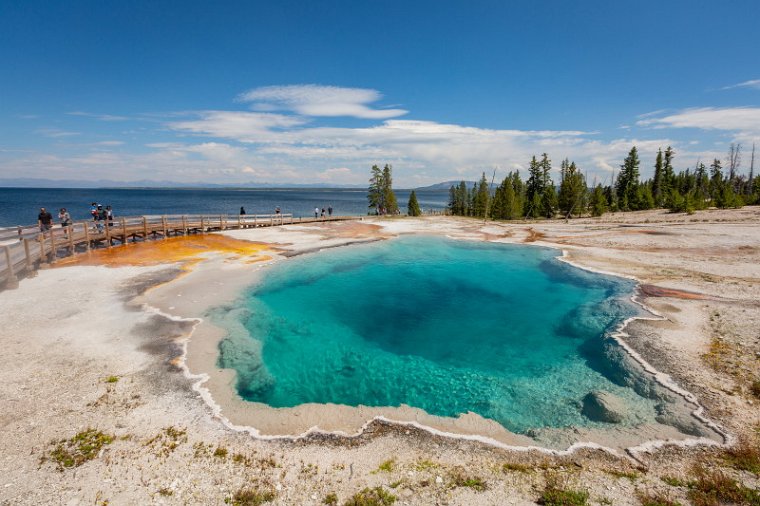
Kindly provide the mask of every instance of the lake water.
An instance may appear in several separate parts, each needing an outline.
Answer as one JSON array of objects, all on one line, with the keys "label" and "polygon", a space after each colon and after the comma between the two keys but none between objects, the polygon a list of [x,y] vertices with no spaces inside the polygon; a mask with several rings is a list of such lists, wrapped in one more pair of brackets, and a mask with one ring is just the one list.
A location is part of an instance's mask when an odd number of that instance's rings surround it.
[{"label": "lake water", "polygon": [[[90,219],[89,209],[92,202],[112,206],[116,217],[125,216],[176,214],[204,214],[215,215],[226,214],[237,215],[242,205],[248,214],[271,214],[278,205],[284,213],[291,213],[295,216],[313,216],[314,207],[325,208],[332,205],[335,215],[367,215],[367,191],[363,189],[122,189],[64,189],[0,188],[0,227],[36,224],[39,207],[45,207],[52,212],[57,221],[57,210],[63,207],[69,211],[74,220]],[[424,210],[440,210],[446,207],[448,200],[448,191],[424,191],[417,194],[420,205]],[[405,212],[410,190],[396,190],[399,207]]]},{"label": "lake water", "polygon": [[557,260],[557,250],[523,246],[448,240],[430,237],[408,237],[374,244],[335,249],[291,259],[272,267],[258,285],[249,290],[236,311],[248,332],[221,342],[220,366],[238,370],[238,391],[245,399],[278,407],[290,407],[305,403],[335,403],[348,405],[389,406],[410,405],[435,415],[453,417],[471,410],[519,434],[535,428],[599,425],[582,414],[583,397],[595,390],[605,390],[625,401],[629,414],[624,424],[632,425],[654,422],[657,405],[653,396],[641,396],[632,386],[636,382],[622,380],[617,344],[605,334],[639,310],[628,299],[634,287],[632,281],[585,272]]}]

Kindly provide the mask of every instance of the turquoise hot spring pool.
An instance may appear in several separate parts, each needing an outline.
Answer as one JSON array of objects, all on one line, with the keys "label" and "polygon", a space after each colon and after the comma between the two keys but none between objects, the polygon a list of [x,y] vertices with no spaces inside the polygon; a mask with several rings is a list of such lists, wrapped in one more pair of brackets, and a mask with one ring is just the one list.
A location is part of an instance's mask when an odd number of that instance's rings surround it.
[{"label": "turquoise hot spring pool", "polygon": [[469,412],[494,420],[512,432],[525,433],[533,429],[599,425],[604,423],[584,416],[583,399],[592,391],[608,392],[625,402],[628,415],[623,423],[631,425],[652,422],[657,415],[658,396],[648,395],[630,379],[630,365],[623,367],[619,345],[608,336],[623,320],[642,311],[629,300],[635,286],[632,281],[581,270],[559,260],[557,249],[413,236],[368,244],[330,249],[289,259],[269,267],[260,282],[248,290],[231,313],[247,332],[229,337],[220,343],[220,367],[237,369],[237,390],[244,399],[277,407],[291,407],[306,403],[332,403],[356,406],[411,406],[439,416],[452,417]]}]

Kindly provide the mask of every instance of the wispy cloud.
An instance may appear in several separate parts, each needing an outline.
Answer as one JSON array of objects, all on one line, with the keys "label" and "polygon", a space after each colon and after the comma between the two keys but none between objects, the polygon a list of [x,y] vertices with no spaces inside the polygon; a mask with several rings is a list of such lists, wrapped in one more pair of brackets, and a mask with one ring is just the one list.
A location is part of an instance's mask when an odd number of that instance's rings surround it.
[{"label": "wispy cloud", "polygon": [[263,110],[285,110],[292,111],[305,116],[326,117],[339,117],[343,116],[367,119],[384,119],[401,116],[409,112],[403,109],[374,109],[368,106],[382,99],[382,94],[376,90],[371,89],[338,87],[307,84],[263,87],[252,89],[240,95],[237,99],[244,102],[251,102],[254,109]]},{"label": "wispy cloud", "polygon": [[96,119],[102,121],[113,122],[122,121],[126,121],[130,119],[129,117],[121,116],[106,114],[97,114],[80,111],[74,111],[66,114],[74,116],[86,117]]},{"label": "wispy cloud", "polygon": [[77,132],[68,131],[56,128],[42,128],[35,131],[35,132],[46,137],[55,138],[60,138],[81,135]]},{"label": "wispy cloud", "polygon": [[232,111],[200,111],[194,114],[199,119],[191,119],[182,121],[170,122],[167,126],[173,130],[224,138],[231,138],[244,142],[258,142],[265,141],[276,129],[291,128],[307,123],[303,119],[292,116],[267,113]]},{"label": "wispy cloud", "polygon": [[726,90],[738,88],[747,88],[756,89],[760,90],[760,79],[756,79],[754,80],[750,80],[746,81],[736,84],[723,87],[721,90]]},{"label": "wispy cloud", "polygon": [[686,109],[666,116],[643,119],[637,122],[638,126],[657,128],[696,128],[706,130],[722,130],[760,133],[760,108],[754,107],[715,108],[711,107]]}]

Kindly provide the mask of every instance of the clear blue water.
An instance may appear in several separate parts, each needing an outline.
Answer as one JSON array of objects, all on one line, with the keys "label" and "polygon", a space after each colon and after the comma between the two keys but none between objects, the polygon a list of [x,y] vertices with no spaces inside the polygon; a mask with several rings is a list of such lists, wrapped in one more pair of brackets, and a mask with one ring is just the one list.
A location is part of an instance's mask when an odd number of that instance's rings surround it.
[{"label": "clear blue water", "polygon": [[[237,189],[233,190],[213,189],[142,189],[0,188],[0,227],[35,224],[40,206],[53,211],[65,206],[75,220],[90,218],[89,210],[92,201],[112,206],[116,216],[130,216],[176,214],[230,214],[237,215],[241,206],[245,207],[248,214],[268,214],[273,212],[276,206],[280,206],[283,213],[291,213],[295,216],[312,216],[315,207],[326,208],[331,204],[336,215],[367,215],[367,191],[362,189]],[[443,209],[448,203],[448,191],[424,191],[416,193],[422,209]],[[398,202],[405,209],[410,190],[396,190]]]},{"label": "clear blue water", "polygon": [[651,421],[655,415],[655,400],[643,397],[614,377],[618,370],[609,346],[618,346],[604,334],[638,310],[627,300],[634,286],[630,281],[588,273],[557,260],[558,251],[525,246],[447,240],[433,237],[411,237],[367,245],[325,250],[316,254],[295,258],[272,267],[261,283],[252,288],[238,307],[221,310],[246,328],[244,332],[234,332],[220,344],[220,366],[238,369],[238,392],[248,400],[286,408],[305,403],[329,403],[376,406],[410,405],[435,415],[452,417],[471,411],[491,419],[518,433],[533,428],[595,425],[581,414],[581,400],[592,390],[606,390],[624,399],[630,408],[629,424]]}]

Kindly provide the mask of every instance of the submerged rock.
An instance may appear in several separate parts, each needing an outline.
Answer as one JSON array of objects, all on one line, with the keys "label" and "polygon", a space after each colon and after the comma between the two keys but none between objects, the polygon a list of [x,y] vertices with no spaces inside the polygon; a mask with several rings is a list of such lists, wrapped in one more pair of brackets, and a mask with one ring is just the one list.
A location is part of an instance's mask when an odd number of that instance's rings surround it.
[{"label": "submerged rock", "polygon": [[582,412],[586,417],[594,421],[609,423],[620,423],[627,417],[627,409],[624,401],[615,395],[608,392],[596,390],[591,392],[584,397]]}]

